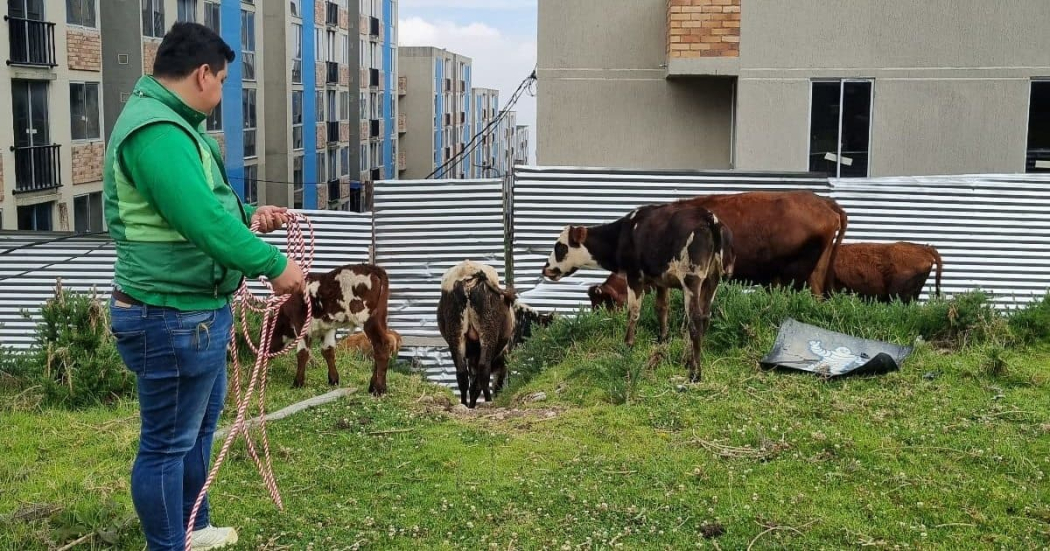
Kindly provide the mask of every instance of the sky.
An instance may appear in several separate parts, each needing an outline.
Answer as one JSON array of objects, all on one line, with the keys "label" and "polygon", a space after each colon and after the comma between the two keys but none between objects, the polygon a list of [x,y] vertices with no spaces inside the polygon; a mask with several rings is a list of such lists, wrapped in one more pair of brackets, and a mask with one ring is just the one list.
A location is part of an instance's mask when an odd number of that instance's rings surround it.
[{"label": "sky", "polygon": [[[500,106],[502,110],[511,95],[534,68],[536,63],[537,11],[536,0],[399,0],[399,46],[434,46],[472,58],[473,87],[494,88],[500,90]],[[536,125],[535,98],[524,93],[514,109],[517,113],[517,124],[529,125],[530,163],[535,163]]]}]

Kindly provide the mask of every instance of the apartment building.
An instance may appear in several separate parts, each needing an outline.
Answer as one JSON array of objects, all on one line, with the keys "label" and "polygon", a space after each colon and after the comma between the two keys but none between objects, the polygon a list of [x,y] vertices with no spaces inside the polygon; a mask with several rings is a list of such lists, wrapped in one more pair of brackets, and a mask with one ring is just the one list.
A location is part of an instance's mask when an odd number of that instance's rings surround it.
[{"label": "apartment building", "polygon": [[472,88],[473,97],[472,122],[476,134],[484,132],[478,141],[482,142],[475,147],[471,154],[471,166],[467,177],[474,178],[486,178],[501,177],[507,172],[503,165],[502,150],[504,142],[498,129],[494,123],[499,113],[499,90],[484,88]]},{"label": "apartment building", "polygon": [[516,132],[518,127],[517,122],[517,111],[508,111],[499,124],[499,132],[502,143],[501,153],[503,166],[509,171],[513,171],[518,156],[517,149],[517,139]]},{"label": "apartment building", "polygon": [[400,110],[406,115],[407,131],[399,143],[406,159],[405,169],[399,173],[403,179],[423,179],[442,166],[434,178],[467,178],[471,173],[471,159],[467,157],[459,158],[450,165],[444,166],[457,154],[464,151],[465,145],[474,136],[472,109],[471,59],[440,48],[428,47],[404,47],[399,50],[398,75],[403,78],[408,93],[400,97]]},{"label": "apartment building", "polygon": [[515,128],[514,137],[515,141],[513,157],[515,165],[526,165],[529,161],[529,129],[527,125],[517,125]]},{"label": "apartment building", "polygon": [[1016,0],[1007,8],[974,1],[881,0],[875,10],[867,0],[844,0],[830,9],[827,1],[709,0],[538,0],[538,163],[545,165],[766,170],[811,170],[842,177],[1035,171],[1050,162],[1050,82],[1050,35],[1044,31],[1050,8],[1046,0]]},{"label": "apartment building", "polygon": [[0,66],[0,112],[10,113],[7,132],[0,132],[0,230],[102,231],[104,227],[101,198],[102,160],[104,147],[100,101],[102,94],[102,45],[99,12],[94,1],[9,0],[0,31],[0,55],[6,62]]}]

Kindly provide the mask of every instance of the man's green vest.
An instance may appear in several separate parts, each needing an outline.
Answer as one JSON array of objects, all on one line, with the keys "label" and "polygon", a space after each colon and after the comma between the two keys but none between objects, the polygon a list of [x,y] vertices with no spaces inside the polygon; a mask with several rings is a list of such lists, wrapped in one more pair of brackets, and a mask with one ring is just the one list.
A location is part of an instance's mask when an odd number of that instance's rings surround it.
[{"label": "man's green vest", "polygon": [[[110,235],[115,241],[117,256],[115,271],[115,286],[131,296],[148,304],[186,309],[213,309],[225,305],[241,281],[243,274],[222,266],[173,229],[139,192],[122,165],[122,145],[131,134],[148,125],[162,123],[174,124],[183,129],[199,150],[206,178],[216,197],[227,211],[248,223],[247,213],[227,180],[218,143],[202,130],[204,115],[187,107],[179,98],[150,76],[143,76],[137,83],[115,124],[107,146],[104,165],[104,209]],[[179,166],[156,166],[154,170],[179,171]]]}]

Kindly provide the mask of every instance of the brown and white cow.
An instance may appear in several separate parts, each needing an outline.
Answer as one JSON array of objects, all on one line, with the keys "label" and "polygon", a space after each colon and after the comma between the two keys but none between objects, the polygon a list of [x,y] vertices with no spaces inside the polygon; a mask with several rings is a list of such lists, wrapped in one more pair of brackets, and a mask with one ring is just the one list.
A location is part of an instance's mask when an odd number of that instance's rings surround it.
[{"label": "brown and white cow", "polygon": [[[512,348],[530,335],[532,324],[548,325],[553,319],[553,315],[540,313],[519,301],[512,290],[500,288],[497,272],[492,267],[482,263],[466,260],[449,269],[442,278],[440,299],[437,308],[437,320],[440,333],[448,344],[457,373],[457,380],[462,404],[474,409],[479,396],[483,393],[486,401],[491,401],[502,389],[507,374],[506,355]],[[494,388],[490,393],[490,381],[493,373],[496,377]]]},{"label": "brown and white cow", "polygon": [[796,290],[808,285],[812,293],[819,297],[829,292],[835,256],[846,231],[848,220],[846,213],[834,200],[821,197],[809,191],[778,191],[704,195],[688,199],[690,204],[704,208],[714,213],[723,224],[732,230],[736,261],[731,279],[761,285],[774,286],[791,284]]},{"label": "brown and white cow", "polygon": [[[328,368],[328,383],[336,386],[340,379],[335,364],[336,331],[342,329],[362,328],[372,346],[374,368],[368,391],[377,396],[387,391],[386,375],[390,356],[390,347],[387,323],[388,303],[390,293],[389,280],[384,268],[369,264],[354,264],[341,266],[327,273],[306,275],[306,285],[311,299],[312,319],[306,335],[298,345],[297,354],[298,365],[293,387],[303,386],[312,340],[323,337],[322,352]],[[297,294],[284,303],[279,313],[270,352],[279,351],[302,331],[306,315],[306,305],[301,294]]]},{"label": "brown and white cow", "polygon": [[937,267],[935,286],[936,295],[941,295],[941,281],[944,263],[935,247],[908,242],[889,243],[855,243],[843,244],[840,248],[835,262],[833,290],[850,292],[882,302],[891,302],[897,297],[907,304],[918,299],[933,267]]},{"label": "brown and white cow", "polygon": [[643,206],[612,222],[594,226],[568,226],[563,229],[543,270],[543,276],[555,282],[583,268],[600,268],[625,276],[627,288],[628,324],[625,339],[626,344],[633,346],[642,299],[648,284],[656,290],[656,306],[660,323],[660,342],[668,338],[668,293],[671,288],[682,288],[692,347],[688,350],[686,363],[691,381],[698,381],[702,375],[699,364],[702,341],[710,321],[711,305],[719,282],[732,271],[733,259],[733,233],[711,212],[686,200],[665,204]]}]

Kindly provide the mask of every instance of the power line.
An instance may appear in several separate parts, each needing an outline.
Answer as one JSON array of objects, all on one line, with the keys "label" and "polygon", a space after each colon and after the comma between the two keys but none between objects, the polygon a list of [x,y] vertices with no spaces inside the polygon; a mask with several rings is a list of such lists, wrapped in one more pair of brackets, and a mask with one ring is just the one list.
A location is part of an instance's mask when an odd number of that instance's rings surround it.
[{"label": "power line", "polygon": [[99,250],[106,246],[113,244],[113,242],[107,240],[83,253],[79,253],[62,260],[56,261],[12,275],[0,278],[0,283],[10,279],[19,278],[34,272],[45,270],[56,265],[68,263],[78,258],[87,256],[94,252]]},{"label": "power line", "polygon": [[103,235],[107,235],[109,231],[101,231],[99,232],[85,232],[72,234],[44,240],[35,241],[0,251],[0,256],[6,255],[17,251],[39,246],[77,238],[98,236]]}]

